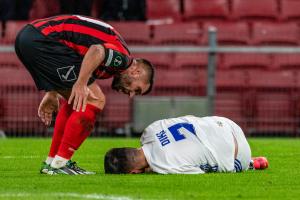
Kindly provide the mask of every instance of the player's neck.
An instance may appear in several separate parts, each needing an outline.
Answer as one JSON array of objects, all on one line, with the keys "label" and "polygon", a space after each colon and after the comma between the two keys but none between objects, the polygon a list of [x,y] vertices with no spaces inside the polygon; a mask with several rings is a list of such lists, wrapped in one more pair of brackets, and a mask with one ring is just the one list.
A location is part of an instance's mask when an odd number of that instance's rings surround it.
[{"label": "player's neck", "polygon": [[144,152],[142,148],[140,148],[139,151],[139,156],[140,164],[142,168],[146,168],[150,166],[149,165],[146,159]]}]

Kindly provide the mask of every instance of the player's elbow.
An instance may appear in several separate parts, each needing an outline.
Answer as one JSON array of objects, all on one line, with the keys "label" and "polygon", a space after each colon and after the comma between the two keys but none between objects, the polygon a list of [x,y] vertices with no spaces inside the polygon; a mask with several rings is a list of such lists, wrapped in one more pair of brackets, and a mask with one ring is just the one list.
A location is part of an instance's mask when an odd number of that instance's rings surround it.
[{"label": "player's elbow", "polygon": [[89,51],[95,52],[98,53],[104,53],[104,47],[102,45],[98,44],[94,44],[89,47]]},{"label": "player's elbow", "polygon": [[103,46],[99,44],[94,44],[89,47],[89,51],[94,58],[97,58],[95,59],[99,61],[98,65],[99,64],[104,60],[105,56],[105,50]]}]

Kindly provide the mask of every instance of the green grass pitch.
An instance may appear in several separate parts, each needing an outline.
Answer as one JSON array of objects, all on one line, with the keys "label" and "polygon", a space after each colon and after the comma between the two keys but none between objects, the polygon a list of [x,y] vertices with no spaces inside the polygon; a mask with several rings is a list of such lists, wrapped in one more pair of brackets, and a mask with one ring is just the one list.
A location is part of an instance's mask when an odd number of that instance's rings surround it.
[{"label": "green grass pitch", "polygon": [[109,148],[126,146],[139,147],[139,139],[122,139],[90,138],[83,145],[74,157],[81,167],[96,171],[97,175],[83,176],[54,176],[42,175],[38,173],[41,161],[45,159],[51,139],[0,139],[0,199],[7,199],[11,200],[18,199],[42,199],[97,199],[120,200],[151,199],[182,199],[186,200],[193,199],[283,199],[300,199],[300,140],[296,138],[286,139],[259,139],[253,138],[249,139],[252,150],[254,156],[265,155],[269,160],[269,169],[262,171],[249,171],[244,173],[228,174],[222,173],[198,175],[160,175],[154,174],[132,175],[105,175],[103,172],[103,158],[104,154]]}]

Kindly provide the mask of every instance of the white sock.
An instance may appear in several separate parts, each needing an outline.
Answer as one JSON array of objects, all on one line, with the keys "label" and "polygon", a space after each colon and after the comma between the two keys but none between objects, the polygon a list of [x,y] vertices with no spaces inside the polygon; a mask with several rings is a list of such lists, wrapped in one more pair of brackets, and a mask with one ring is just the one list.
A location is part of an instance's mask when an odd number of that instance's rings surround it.
[{"label": "white sock", "polygon": [[56,168],[60,168],[65,166],[68,161],[69,160],[62,157],[56,155],[51,164],[51,167]]},{"label": "white sock", "polygon": [[52,162],[54,158],[52,157],[50,157],[48,156],[45,162],[46,162],[46,164],[50,165]]}]

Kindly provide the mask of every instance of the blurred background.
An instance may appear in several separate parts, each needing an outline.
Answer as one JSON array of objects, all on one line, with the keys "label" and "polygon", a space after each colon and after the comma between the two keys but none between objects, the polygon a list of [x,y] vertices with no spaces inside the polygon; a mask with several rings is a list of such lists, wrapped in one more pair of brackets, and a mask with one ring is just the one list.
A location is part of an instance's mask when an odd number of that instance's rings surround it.
[{"label": "blurred background", "polygon": [[0,131],[8,136],[51,136],[53,127],[44,127],[37,116],[37,109],[43,93],[37,91],[31,77],[14,54],[13,45],[17,33],[28,21],[60,14],[80,14],[98,18],[111,24],[125,39],[132,51],[133,56],[146,58],[153,62],[156,67],[155,87],[151,95],[130,99],[109,89],[111,80],[99,80],[98,82],[107,97],[107,103],[97,120],[94,136],[138,136],[146,126],[157,119],[192,114],[197,116],[216,115],[227,117],[237,122],[244,130],[247,136],[299,136],[300,120],[300,51],[299,47],[300,39],[300,0],[46,0],[0,0]]}]

